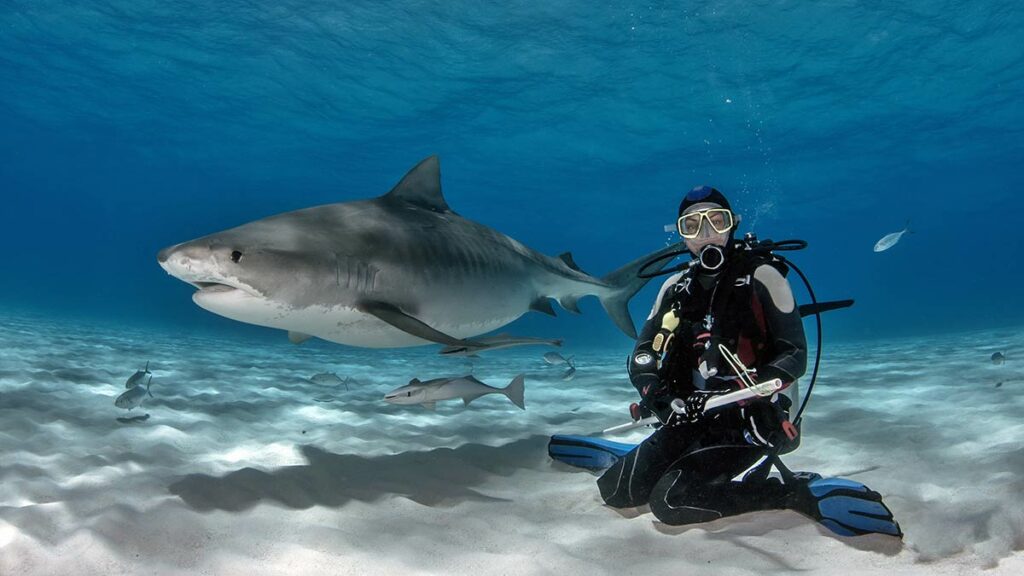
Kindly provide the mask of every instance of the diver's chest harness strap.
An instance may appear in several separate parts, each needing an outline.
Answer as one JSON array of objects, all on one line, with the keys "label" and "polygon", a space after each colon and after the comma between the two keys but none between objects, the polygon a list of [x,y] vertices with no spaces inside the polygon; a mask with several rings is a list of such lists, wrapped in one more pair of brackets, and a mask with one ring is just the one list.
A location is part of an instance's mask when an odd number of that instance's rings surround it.
[{"label": "diver's chest harness strap", "polygon": [[766,333],[764,314],[754,292],[753,279],[754,270],[764,264],[771,264],[785,274],[787,270],[784,264],[772,258],[763,256],[748,256],[741,253],[736,255],[711,283],[704,283],[695,269],[691,269],[673,286],[671,308],[661,317],[661,327],[652,340],[652,347],[661,369],[662,361],[672,355],[687,372],[692,368],[698,369],[705,378],[719,370],[717,345],[722,344],[735,351],[745,363],[754,364],[765,345]]}]

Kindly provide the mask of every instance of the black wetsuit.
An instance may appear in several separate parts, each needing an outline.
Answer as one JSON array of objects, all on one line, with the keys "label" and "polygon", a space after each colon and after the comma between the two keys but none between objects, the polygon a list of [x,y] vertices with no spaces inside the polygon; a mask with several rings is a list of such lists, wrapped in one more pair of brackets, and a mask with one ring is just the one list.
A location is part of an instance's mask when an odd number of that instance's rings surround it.
[{"label": "black wetsuit", "polygon": [[[702,377],[715,368],[718,377],[734,375],[717,350],[719,344],[736,353],[747,367],[756,369],[758,382],[777,377],[788,383],[802,376],[806,368],[807,347],[802,322],[782,266],[764,257],[736,253],[716,276],[695,271],[681,273],[667,279],[643,328],[627,365],[632,383],[643,396],[650,387],[662,387],[672,396],[683,398],[704,386],[718,387],[724,380]],[[785,507],[789,490],[778,484],[730,481],[767,455],[793,447],[781,428],[788,415],[789,399],[778,394],[773,399],[760,399],[719,411],[694,424],[661,427],[605,473],[597,482],[606,504],[616,507],[636,507],[647,503],[660,521],[675,525],[703,522],[744,512]],[[674,308],[681,320],[668,346],[660,350],[654,345],[664,314]]]}]

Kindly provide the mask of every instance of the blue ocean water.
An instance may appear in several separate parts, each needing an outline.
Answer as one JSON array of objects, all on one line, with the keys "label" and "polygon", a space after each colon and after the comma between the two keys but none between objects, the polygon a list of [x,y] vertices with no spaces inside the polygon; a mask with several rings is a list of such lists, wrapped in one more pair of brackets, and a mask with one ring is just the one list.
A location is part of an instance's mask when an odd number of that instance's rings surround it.
[{"label": "blue ocean water", "polygon": [[[571,249],[583,269],[599,275],[664,244],[681,194],[697,184],[712,184],[729,194],[749,229],[766,238],[807,238],[811,248],[796,256],[822,298],[856,298],[856,308],[826,318],[830,337],[865,339],[1021,324],[1021,175],[1024,75],[1023,11],[1014,2],[752,2],[662,3],[349,1],[343,2],[78,2],[13,0],[0,6],[0,238],[5,252],[0,297],[6,309],[121,323],[263,333],[210,315],[189,302],[190,288],[168,277],[155,263],[158,248],[282,211],[382,194],[423,156],[440,154],[445,195],[453,209],[551,255]],[[579,343],[627,343],[593,300],[580,318],[526,317],[511,329],[518,333],[567,337]],[[885,254],[871,252],[875,241],[909,221],[914,232]],[[638,322],[650,305],[653,287],[632,301]]]},{"label": "blue ocean water", "polygon": [[[1024,133],[1024,9],[1012,1],[826,1],[585,2],[425,0],[137,1],[6,0],[0,3],[0,505],[0,574],[218,573],[569,574],[622,573],[677,574],[712,565],[722,573],[811,572],[945,574],[1022,572],[1024,453],[1021,283]],[[289,210],[379,196],[432,153],[440,156],[444,193],[452,209],[552,256],[569,250],[583,269],[597,276],[678,239],[668,232],[682,194],[699,183],[717,186],[744,217],[741,232],[810,242],[791,258],[808,274],[820,299],[855,298],[854,308],[826,314],[826,360],[791,467],[862,480],[884,494],[907,537],[843,540],[792,510],[748,514],[681,531],[604,507],[590,475],[551,462],[544,449],[552,433],[589,433],[624,421],[635,391],[624,380],[623,357],[632,345],[591,297],[580,316],[527,314],[505,329],[517,335],[564,339],[580,368],[575,377],[539,358],[549,348],[520,348],[470,363],[437,356],[436,347],[369,351],[318,341],[292,347],[279,330],[240,324],[196,307],[192,288],[164,273],[155,257],[164,247]],[[455,399],[432,411],[384,403],[383,395],[412,378],[450,376],[459,370],[497,387],[526,374],[526,411],[494,393],[466,407]],[[127,377],[145,365],[152,370],[152,396],[128,413],[112,406]],[[647,313],[659,282],[653,282],[630,303],[637,325]],[[913,231],[887,252],[873,253],[874,242],[908,223]],[[335,374],[352,386],[314,382],[315,374]],[[799,301],[808,296],[792,276]]]}]

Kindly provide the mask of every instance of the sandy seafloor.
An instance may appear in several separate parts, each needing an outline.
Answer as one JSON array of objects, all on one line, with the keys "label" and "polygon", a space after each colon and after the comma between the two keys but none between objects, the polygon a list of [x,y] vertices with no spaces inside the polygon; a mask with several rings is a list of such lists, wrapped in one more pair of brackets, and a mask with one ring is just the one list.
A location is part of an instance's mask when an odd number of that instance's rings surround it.
[{"label": "sandy seafloor", "polygon": [[[437,412],[384,404],[383,393],[411,379],[455,375],[469,369],[465,361],[435,356],[436,347],[393,351],[356,349],[326,344],[273,343],[81,325],[53,320],[6,315],[0,325],[0,574],[693,574],[759,574],[795,572],[829,574],[1024,574],[1024,354],[1024,331],[1012,330],[831,346],[805,422],[803,447],[786,459],[791,467],[856,478],[882,493],[907,533],[903,542],[883,536],[839,538],[800,514],[787,511],[748,514],[686,529],[661,526],[643,509],[624,514],[602,506],[592,474],[549,461],[545,442],[552,432],[582,433],[621,423],[633,394],[623,375],[625,350],[574,350],[569,342],[562,352],[577,356],[579,370],[571,382],[540,360],[546,346],[496,353],[477,361],[472,372],[492,385],[504,386],[518,372],[526,373],[526,412],[499,396],[484,397],[465,409],[459,401],[438,406]],[[152,416],[142,424],[119,424],[113,401],[128,375],[150,360],[154,397],[140,410]],[[304,380],[320,371],[358,380],[346,392]],[[995,350],[1009,351],[1002,367],[988,360]]]}]

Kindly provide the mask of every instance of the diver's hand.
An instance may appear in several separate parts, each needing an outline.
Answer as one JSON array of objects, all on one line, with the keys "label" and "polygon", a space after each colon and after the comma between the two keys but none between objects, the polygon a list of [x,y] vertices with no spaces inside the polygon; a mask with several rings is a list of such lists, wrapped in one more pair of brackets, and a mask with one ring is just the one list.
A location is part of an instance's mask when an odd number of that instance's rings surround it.
[{"label": "diver's hand", "polygon": [[672,404],[670,414],[666,414],[664,419],[659,413],[659,419],[667,426],[677,426],[697,423],[705,418],[704,412],[707,402],[714,397],[728,392],[728,390],[696,390],[679,402]]}]

